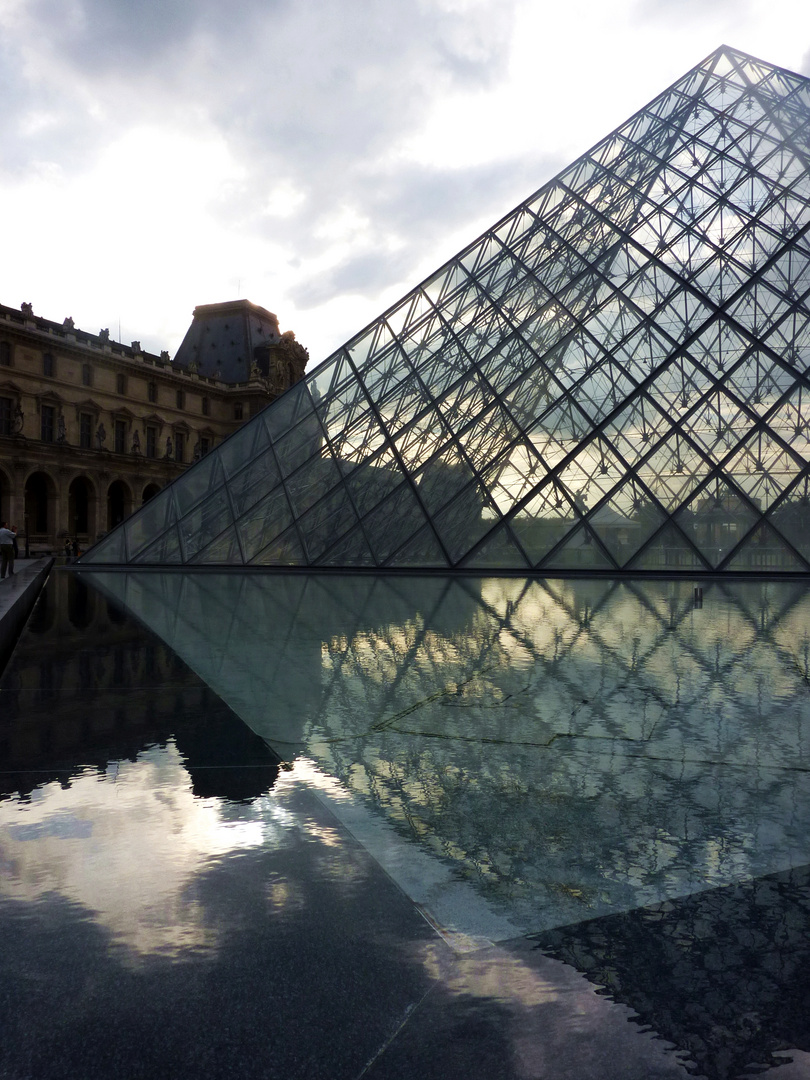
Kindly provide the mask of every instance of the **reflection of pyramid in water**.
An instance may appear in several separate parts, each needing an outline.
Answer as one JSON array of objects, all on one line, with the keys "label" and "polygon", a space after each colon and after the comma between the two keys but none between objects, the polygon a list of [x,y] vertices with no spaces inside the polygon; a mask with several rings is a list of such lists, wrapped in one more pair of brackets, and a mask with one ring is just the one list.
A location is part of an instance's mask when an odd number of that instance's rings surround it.
[{"label": "reflection of pyramid in water", "polygon": [[810,361],[810,81],[723,47],[524,203],[98,544],[84,563],[287,565],[333,567],[648,570],[808,571],[810,564],[808,365]]}]

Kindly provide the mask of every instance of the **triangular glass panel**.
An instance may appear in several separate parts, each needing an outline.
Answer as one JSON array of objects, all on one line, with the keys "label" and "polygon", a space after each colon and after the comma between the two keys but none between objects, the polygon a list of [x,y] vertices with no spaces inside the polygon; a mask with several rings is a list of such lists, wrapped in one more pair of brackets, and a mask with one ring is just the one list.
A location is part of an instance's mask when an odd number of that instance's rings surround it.
[{"label": "triangular glass panel", "polygon": [[760,428],[751,435],[732,458],[724,464],[723,471],[745,494],[753,505],[764,511],[768,510],[785,489],[790,486],[802,470],[802,463],[771,436],[767,429]]},{"label": "triangular glass panel", "polygon": [[307,560],[296,529],[292,527],[286,532],[277,537],[257,554],[248,561],[252,565],[278,566],[291,565],[307,565]]},{"label": "triangular glass panel", "polygon": [[250,562],[258,553],[266,548],[269,542],[289,528],[293,521],[293,517],[288,498],[283,488],[277,488],[258,503],[242,518],[237,523],[246,562]]},{"label": "triangular glass panel", "polygon": [[565,488],[573,493],[576,506],[581,512],[585,512],[597,503],[622,480],[626,473],[625,467],[605,439],[598,438],[589,442],[560,471],[558,475]]},{"label": "triangular glass panel", "polygon": [[[197,487],[202,487],[202,476],[209,476],[209,485],[217,476],[215,465],[217,461],[224,471],[226,477],[230,478],[263,452],[269,446],[270,440],[266,426],[261,420],[241,428],[222,444],[216,455],[206,457],[196,468],[200,475]],[[200,467],[207,464],[207,469]]]},{"label": "triangular glass panel", "polygon": [[394,554],[387,565],[391,567],[448,567],[447,560],[432,529],[427,525],[402,548]]},{"label": "triangular glass panel", "polygon": [[385,501],[380,504],[363,519],[364,530],[378,563],[382,564],[417,531],[426,523],[425,515],[410,485],[406,483],[400,485]]},{"label": "triangular glass panel", "polygon": [[538,564],[560,541],[580,524],[581,518],[568,494],[560,483],[555,482],[547,485],[523,507],[513,514],[509,522],[511,529],[533,566]]},{"label": "triangular glass panel", "polygon": [[799,480],[772,510],[768,517],[769,523],[810,563],[810,477],[806,473]]},{"label": "triangular glass panel", "polygon": [[360,516],[364,515],[376,506],[404,481],[404,474],[395,455],[391,449],[387,448],[367,461],[362,463],[349,474],[345,482],[351,498]]},{"label": "triangular glass panel", "polygon": [[295,517],[301,517],[318,501],[335,490],[344,491],[337,465],[328,454],[311,457],[300,469],[287,478],[285,485]]},{"label": "triangular glass panel", "polygon": [[303,539],[309,563],[315,563],[343,537],[357,522],[357,517],[354,509],[343,490],[338,488],[322,499],[300,518],[299,530]]},{"label": "triangular glass panel", "polygon": [[496,515],[495,508],[480,483],[474,482],[461,491],[450,503],[433,517],[433,525],[452,564],[458,563],[478,540],[490,530]]},{"label": "triangular glass panel", "polygon": [[223,486],[186,516],[180,519],[179,528],[186,562],[191,561],[193,557],[228,525],[233,521],[234,517],[225,487]]},{"label": "triangular glass panel", "polygon": [[[178,516],[182,517],[224,483],[224,474],[220,454],[210,453],[199,462],[193,466],[180,478],[171,485]],[[222,449],[227,449],[227,442]]]},{"label": "triangular glass panel", "polygon": [[668,522],[630,563],[630,568],[634,570],[650,570],[677,573],[710,569],[708,564],[702,559],[680,531],[672,522]]},{"label": "triangular glass panel", "polygon": [[604,429],[606,436],[628,465],[633,465],[668,434],[671,428],[671,422],[666,415],[657,408],[648,397],[639,395],[627,404],[618,415]]},{"label": "triangular glass panel", "polygon": [[303,418],[309,416],[313,409],[313,403],[309,392],[307,380],[303,380],[286,391],[273,405],[273,412],[264,416],[274,443],[283,437],[283,435]]},{"label": "triangular glass panel", "polygon": [[726,379],[724,385],[760,415],[766,415],[790,388],[796,384],[795,376],[763,350],[753,350]]},{"label": "triangular glass panel", "polygon": [[532,567],[585,570],[726,568],[757,572],[768,562],[754,555],[779,546],[808,559],[798,478],[810,474],[810,413],[805,400],[810,361],[810,159],[810,81],[725,47],[717,50],[466,247],[181,476],[83,557],[82,563],[207,561],[211,565],[363,566],[523,568],[524,555]]},{"label": "triangular glass panel", "polygon": [[658,529],[665,519],[663,513],[638,483],[630,479],[608,500],[596,509],[588,518],[588,526],[598,537],[620,567],[625,565],[652,534]]},{"label": "triangular glass panel", "polygon": [[346,355],[341,352],[332,359],[319,367],[317,376],[310,381],[310,392],[321,416],[327,404],[341,388],[353,381],[353,371]]},{"label": "triangular glass panel", "polygon": [[615,570],[616,566],[596,540],[595,536],[586,526],[582,526],[573,533],[568,540],[543,561],[541,568],[548,571],[555,570],[575,570],[588,571]]},{"label": "triangular glass panel", "polygon": [[318,565],[323,566],[338,566],[349,567],[364,566],[373,567],[375,563],[373,555],[369,547],[362,530],[358,527],[344,537],[321,556]]},{"label": "triangular glass panel", "polygon": [[236,516],[241,516],[257,503],[268,493],[280,484],[281,475],[277,466],[274,452],[269,448],[255,457],[226,484],[230,494]]},{"label": "triangular glass panel", "polygon": [[141,564],[161,565],[166,564],[172,565],[184,563],[177,526],[171,526],[152,544],[140,552],[137,556],[132,559],[132,563]]},{"label": "triangular glass panel", "polygon": [[430,516],[438,512],[454,498],[473,478],[472,470],[456,446],[452,445],[431,460],[417,475],[417,481],[419,498]]},{"label": "triangular glass panel", "polygon": [[725,566],[725,570],[764,573],[784,572],[805,574],[810,568],[782,539],[767,523],[763,522],[747,537]]},{"label": "triangular glass panel", "polygon": [[176,517],[171,488],[165,488],[149,500],[139,513],[132,516],[125,524],[123,532],[126,533],[129,558],[133,559],[165,529],[174,523]]},{"label": "triangular glass panel", "polygon": [[487,569],[507,568],[512,569],[529,569],[529,564],[520,551],[505,525],[501,525],[492,535],[487,538],[474,554],[468,557],[463,564],[466,568]]},{"label": "triangular glass panel", "polygon": [[753,418],[728,395],[721,391],[713,391],[688,417],[684,426],[685,430],[707,456],[716,461],[722,461],[740,442],[746,433],[754,424]]},{"label": "triangular glass panel", "polygon": [[745,499],[721,479],[715,478],[693,496],[688,503],[674,516],[678,525],[713,568],[718,566],[756,522],[758,516]]},{"label": "triangular glass panel", "polygon": [[547,471],[538,456],[526,443],[511,444],[510,450],[482,471],[481,477],[482,482],[500,511],[506,513],[525,498],[533,488],[546,479]]},{"label": "triangular glass panel", "polygon": [[680,507],[710,472],[711,465],[689,440],[677,431],[671,435],[637,466],[636,471],[638,476],[652,493],[660,505],[670,512]]},{"label": "triangular glass panel", "polygon": [[235,527],[231,527],[191,559],[192,564],[201,564],[215,565],[220,564],[236,565],[242,562],[242,553]]},{"label": "triangular glass panel", "polygon": [[108,564],[120,564],[128,562],[128,558],[125,546],[123,530],[117,530],[103,539],[93,547],[93,562]]}]

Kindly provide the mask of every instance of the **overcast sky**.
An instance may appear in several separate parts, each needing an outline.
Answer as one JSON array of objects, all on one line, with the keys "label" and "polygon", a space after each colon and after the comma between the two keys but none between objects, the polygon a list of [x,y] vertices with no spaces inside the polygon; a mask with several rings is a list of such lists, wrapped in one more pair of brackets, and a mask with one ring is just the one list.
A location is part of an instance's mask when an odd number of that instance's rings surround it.
[{"label": "overcast sky", "polygon": [[311,368],[439,265],[722,43],[778,65],[810,75],[810,3],[801,0],[367,0],[0,0],[0,302],[16,307],[29,300],[37,314],[60,321],[67,315],[91,333],[108,326],[113,338],[175,353],[196,305],[245,297],[273,311],[311,352]]}]

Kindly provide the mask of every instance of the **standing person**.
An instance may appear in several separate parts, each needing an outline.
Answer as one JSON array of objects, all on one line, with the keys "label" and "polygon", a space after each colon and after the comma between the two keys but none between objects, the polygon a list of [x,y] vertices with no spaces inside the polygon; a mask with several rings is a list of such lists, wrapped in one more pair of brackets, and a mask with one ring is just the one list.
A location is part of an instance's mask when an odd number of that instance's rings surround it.
[{"label": "standing person", "polygon": [[[13,556],[15,561],[19,559],[19,550],[17,537],[18,527],[12,523],[11,530],[14,535],[13,545]],[[9,572],[14,573],[13,569]]]},{"label": "standing person", "polygon": [[71,555],[71,542],[69,538],[66,538],[64,545],[64,554],[68,559]]},{"label": "standing person", "polygon": [[0,579],[5,578],[7,570],[13,575],[14,553],[14,547],[15,535],[8,527],[8,523],[4,521],[0,527]]},{"label": "standing person", "polygon": [[74,539],[72,543],[72,550],[73,556],[77,558],[79,556],[80,552],[78,541],[77,539]]}]

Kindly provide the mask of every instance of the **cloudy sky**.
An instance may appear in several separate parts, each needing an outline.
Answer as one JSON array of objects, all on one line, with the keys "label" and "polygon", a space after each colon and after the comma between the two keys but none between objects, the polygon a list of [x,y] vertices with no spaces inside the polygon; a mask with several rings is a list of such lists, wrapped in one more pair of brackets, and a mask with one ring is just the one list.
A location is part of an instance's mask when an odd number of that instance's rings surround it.
[{"label": "cloudy sky", "polygon": [[0,302],[13,306],[30,300],[37,314],[60,321],[68,315],[89,332],[108,326],[113,338],[175,352],[197,304],[245,297],[270,308],[310,351],[311,367],[568,163],[722,43],[810,76],[810,4],[803,0],[371,0],[0,0]]}]

